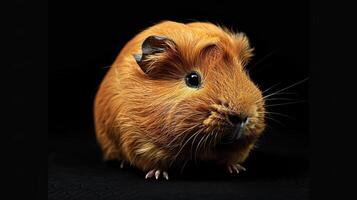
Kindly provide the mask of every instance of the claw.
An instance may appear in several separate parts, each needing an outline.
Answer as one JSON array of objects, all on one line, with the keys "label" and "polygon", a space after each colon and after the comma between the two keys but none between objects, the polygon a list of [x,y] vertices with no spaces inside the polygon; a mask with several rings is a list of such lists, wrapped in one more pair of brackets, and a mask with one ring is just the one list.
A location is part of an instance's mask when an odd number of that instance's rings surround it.
[{"label": "claw", "polygon": [[238,167],[236,165],[232,165],[232,168],[237,172],[235,173],[239,173]]},{"label": "claw", "polygon": [[155,175],[155,170],[151,170],[146,174],[145,179],[153,177],[154,173]]},{"label": "claw", "polygon": [[155,178],[158,179],[160,175],[160,170],[157,170],[155,173]]},{"label": "claw", "polygon": [[151,170],[146,174],[145,179],[146,179],[150,178],[155,177],[155,179],[159,179],[160,175],[161,175],[167,180],[169,180],[169,177],[167,172],[166,171],[156,170],[158,169],[155,169]]},{"label": "claw", "polygon": [[168,174],[165,170],[163,173],[163,175],[166,180],[169,180]]},{"label": "claw", "polygon": [[239,164],[235,164],[237,165],[235,166],[241,170],[246,171],[246,168],[245,168]]},{"label": "claw", "polygon": [[240,170],[242,171],[246,171],[246,168],[245,168],[239,164],[229,164],[228,163],[227,168],[230,174],[231,173],[232,175],[233,171],[238,174],[239,172],[240,174]]},{"label": "claw", "polygon": [[124,161],[121,161],[120,168],[124,168]]}]

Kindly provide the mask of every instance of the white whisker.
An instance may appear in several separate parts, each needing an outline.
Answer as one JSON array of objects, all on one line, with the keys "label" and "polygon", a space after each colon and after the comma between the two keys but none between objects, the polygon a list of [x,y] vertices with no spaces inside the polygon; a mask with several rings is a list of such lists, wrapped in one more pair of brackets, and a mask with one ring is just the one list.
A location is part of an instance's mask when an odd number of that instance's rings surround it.
[{"label": "white whisker", "polygon": [[275,94],[286,90],[293,87],[298,85],[308,80],[310,78],[306,78],[293,84],[289,86],[279,90],[271,94],[264,96],[264,99]]},{"label": "white whisker", "polygon": [[284,105],[294,104],[306,102],[307,101],[302,100],[300,101],[291,102],[285,103],[275,104],[267,105],[264,107],[270,107]]},{"label": "white whisker", "polygon": [[269,119],[283,126],[285,126],[283,123],[278,120],[276,120],[276,119],[265,116],[266,119]]}]

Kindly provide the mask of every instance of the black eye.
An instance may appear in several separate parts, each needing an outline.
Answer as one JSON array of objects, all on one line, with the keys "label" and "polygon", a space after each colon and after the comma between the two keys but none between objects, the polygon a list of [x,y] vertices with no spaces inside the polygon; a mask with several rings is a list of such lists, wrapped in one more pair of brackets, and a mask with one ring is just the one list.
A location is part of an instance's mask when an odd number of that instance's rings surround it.
[{"label": "black eye", "polygon": [[196,72],[192,72],[190,73],[185,77],[186,85],[193,88],[199,88],[201,84],[201,79],[200,75]]}]

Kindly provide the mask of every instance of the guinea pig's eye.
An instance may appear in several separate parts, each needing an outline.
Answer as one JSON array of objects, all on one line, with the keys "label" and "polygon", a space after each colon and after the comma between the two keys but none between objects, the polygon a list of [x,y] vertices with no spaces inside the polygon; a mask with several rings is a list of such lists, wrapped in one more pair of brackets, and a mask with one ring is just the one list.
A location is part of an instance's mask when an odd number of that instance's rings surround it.
[{"label": "guinea pig's eye", "polygon": [[190,73],[185,77],[186,85],[193,88],[199,88],[201,84],[201,77],[198,72],[192,72]]}]

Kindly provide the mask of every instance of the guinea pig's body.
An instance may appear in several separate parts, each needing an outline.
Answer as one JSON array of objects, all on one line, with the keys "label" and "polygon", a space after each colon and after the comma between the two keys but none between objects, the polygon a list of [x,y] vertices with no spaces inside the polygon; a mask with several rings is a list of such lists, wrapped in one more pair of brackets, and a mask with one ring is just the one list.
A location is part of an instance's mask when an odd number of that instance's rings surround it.
[{"label": "guinea pig's body", "polygon": [[99,88],[95,101],[95,123],[97,139],[101,147],[105,160],[122,160],[146,172],[148,177],[163,175],[168,180],[167,171],[172,164],[177,164],[192,160],[216,161],[220,164],[225,165],[229,171],[243,169],[239,164],[244,162],[252,148],[264,129],[264,99],[261,92],[249,78],[244,69],[252,54],[247,38],[242,34],[235,34],[209,23],[194,23],[184,24],[167,21],[151,27],[140,33],[127,43],[109,70]]}]

